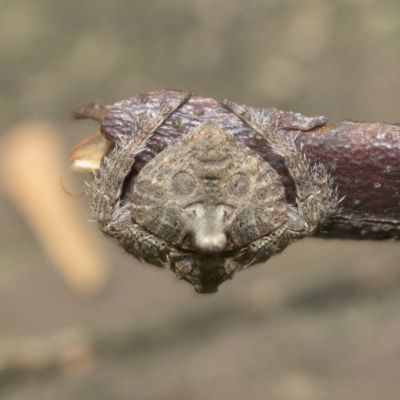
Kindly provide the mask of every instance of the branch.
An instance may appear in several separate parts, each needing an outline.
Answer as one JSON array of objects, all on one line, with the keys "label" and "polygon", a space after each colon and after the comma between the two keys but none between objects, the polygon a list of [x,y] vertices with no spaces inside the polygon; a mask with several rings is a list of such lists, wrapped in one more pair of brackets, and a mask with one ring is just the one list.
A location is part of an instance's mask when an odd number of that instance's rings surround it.
[{"label": "branch", "polygon": [[[367,123],[344,121],[334,125],[328,124],[326,117],[305,117],[298,113],[281,111],[274,108],[267,109],[253,109],[265,122],[285,132],[299,132],[295,143],[312,164],[318,161],[325,165],[338,187],[339,198],[343,198],[340,212],[332,218],[330,222],[317,233],[318,236],[327,237],[363,239],[400,239],[400,128],[399,124]],[[133,168],[137,173],[146,163],[163,149],[191,132],[202,121],[209,120],[217,123],[234,138],[243,142],[267,161],[278,171],[286,188],[288,202],[293,204],[295,197],[294,185],[281,160],[271,152],[263,139],[215,100],[195,95],[184,105],[159,129],[139,156]],[[94,105],[79,107],[72,115],[76,118],[91,118],[101,122],[101,133],[112,142],[119,142],[123,136],[129,136],[138,119],[156,111],[163,101],[172,101],[179,95],[180,91],[159,91],[146,94],[138,94],[130,98],[105,107]]]}]

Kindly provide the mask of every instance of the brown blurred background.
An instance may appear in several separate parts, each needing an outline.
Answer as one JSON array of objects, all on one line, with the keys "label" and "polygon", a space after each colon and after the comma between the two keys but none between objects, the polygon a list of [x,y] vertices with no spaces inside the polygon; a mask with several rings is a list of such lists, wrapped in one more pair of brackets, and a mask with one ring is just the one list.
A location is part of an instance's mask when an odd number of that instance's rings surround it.
[{"label": "brown blurred background", "polygon": [[[396,0],[241,0],[100,1],[2,0],[0,16],[0,96],[1,158],[15,153],[22,171],[51,170],[54,175],[21,173],[13,164],[4,164],[2,186],[18,197],[1,194],[0,213],[0,399],[5,400],[85,400],[270,399],[274,400],[399,399],[400,387],[400,248],[397,242],[360,242],[308,239],[293,246],[264,265],[250,268],[222,286],[216,295],[201,295],[164,271],[136,262],[100,235],[95,226],[85,221],[91,217],[87,199],[67,195],[60,185],[61,175],[67,182],[67,189],[75,193],[84,190],[84,177],[67,172],[67,149],[98,129],[94,121],[75,122],[68,119],[69,111],[78,105],[97,100],[106,105],[134,94],[167,88],[189,90],[205,97],[227,98],[253,106],[270,107],[329,117],[334,122],[347,118],[369,122],[399,122],[400,82],[400,2]],[[71,253],[63,228],[54,234],[56,244],[39,239],[44,232],[52,231],[56,214],[61,214],[59,225],[67,226],[73,218],[91,261],[72,251],[76,261],[59,267],[51,247],[61,243],[61,252]],[[14,126],[31,119],[48,121],[55,125],[42,128],[50,136],[32,136],[34,143],[29,142],[29,131],[42,131],[39,125]],[[108,275],[95,267],[74,282],[67,269],[82,271],[95,259],[98,250],[99,268],[108,268]],[[49,219],[47,202],[52,191],[62,207]],[[33,204],[40,204],[29,222],[20,211],[21,203],[26,210]],[[72,209],[79,217],[65,218]],[[62,171],[48,166],[60,162]],[[46,165],[43,161],[50,152],[53,157]],[[25,151],[37,147],[40,153]],[[33,159],[28,154],[43,154]]]}]

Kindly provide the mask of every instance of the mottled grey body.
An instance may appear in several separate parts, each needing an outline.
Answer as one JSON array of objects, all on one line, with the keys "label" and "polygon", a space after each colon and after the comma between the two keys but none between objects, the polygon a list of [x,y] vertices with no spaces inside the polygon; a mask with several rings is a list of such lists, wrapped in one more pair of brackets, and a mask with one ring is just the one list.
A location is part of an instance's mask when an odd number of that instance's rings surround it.
[{"label": "mottled grey body", "polygon": [[126,198],[120,199],[124,184],[138,154],[160,125],[191,96],[186,93],[173,103],[163,105],[155,116],[139,121],[134,134],[126,141],[116,147],[106,160],[92,191],[94,213],[103,232],[113,238],[129,252],[138,258],[173,271],[180,279],[184,279],[193,284],[198,292],[207,293],[216,291],[220,283],[233,276],[236,271],[254,263],[266,260],[272,255],[281,251],[294,239],[310,235],[335,212],[337,205],[337,196],[323,165],[317,165],[311,169],[303,156],[296,148],[292,136],[287,139],[264,124],[247,109],[227,101],[222,102],[254,130],[263,136],[274,152],[282,157],[296,185],[297,199],[297,208],[289,207],[286,202],[284,187],[276,171],[263,159],[243,144],[233,139],[215,123],[204,122],[185,138],[164,150],[146,164],[134,180]]}]

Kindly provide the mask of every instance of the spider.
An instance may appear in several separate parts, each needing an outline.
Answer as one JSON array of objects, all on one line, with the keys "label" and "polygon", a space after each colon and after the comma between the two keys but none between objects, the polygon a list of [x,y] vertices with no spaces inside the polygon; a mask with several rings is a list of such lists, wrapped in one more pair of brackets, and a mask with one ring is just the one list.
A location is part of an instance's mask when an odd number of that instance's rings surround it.
[{"label": "spider", "polygon": [[198,293],[214,293],[220,284],[247,266],[265,261],[294,241],[316,232],[337,210],[337,192],[324,166],[318,163],[311,168],[302,152],[296,148],[294,134],[283,133],[264,122],[252,109],[224,100],[220,103],[262,137],[274,153],[281,157],[296,186],[296,207],[287,203],[283,184],[277,172],[270,164],[241,142],[231,137],[217,122],[203,121],[185,137],[167,147],[146,164],[132,181],[127,179],[138,156],[159,127],[190,98],[191,93],[182,93],[175,100],[162,103],[156,113],[138,120],[133,133],[128,136],[121,136],[112,151],[104,159],[90,191],[93,212],[101,230],[136,258],[169,270],[179,278],[192,284]]}]

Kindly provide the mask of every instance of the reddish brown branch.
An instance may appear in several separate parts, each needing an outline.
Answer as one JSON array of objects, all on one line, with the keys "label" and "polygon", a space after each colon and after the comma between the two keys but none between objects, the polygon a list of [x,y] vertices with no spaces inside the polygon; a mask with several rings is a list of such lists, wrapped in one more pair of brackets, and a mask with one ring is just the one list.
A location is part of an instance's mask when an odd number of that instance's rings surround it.
[{"label": "reddish brown branch", "polygon": [[[297,113],[280,111],[274,108],[261,110],[256,110],[264,113],[264,121],[279,129],[288,132],[299,131],[296,144],[304,152],[311,163],[320,162],[326,166],[338,187],[339,196],[344,198],[341,204],[341,211],[317,235],[342,238],[400,239],[400,126],[395,124],[376,123],[372,124],[346,121],[330,126],[325,117],[305,117]],[[271,152],[263,139],[215,100],[194,96],[164,124],[160,127],[136,162],[134,168],[138,172],[145,163],[166,147],[189,133],[202,121],[209,120],[216,122],[231,135],[253,149],[277,169],[285,185],[289,202],[294,202],[294,186],[282,162]],[[163,101],[172,101],[179,95],[179,91],[159,91],[146,94],[138,94],[130,98],[106,107],[80,107],[73,115],[80,118],[94,118],[102,122],[101,129],[102,134],[112,141],[119,141],[122,136],[131,134],[138,117],[155,112]]]}]

